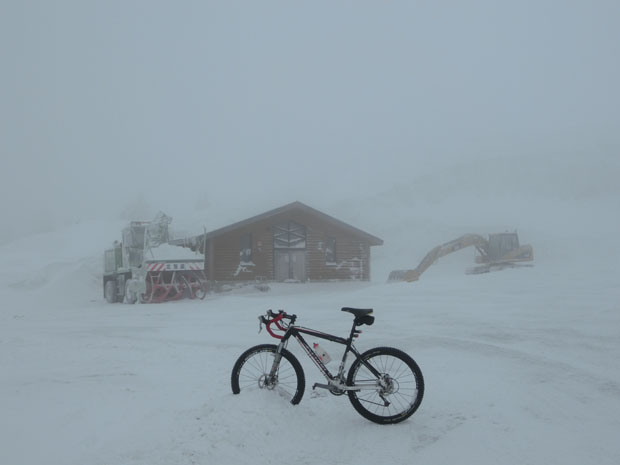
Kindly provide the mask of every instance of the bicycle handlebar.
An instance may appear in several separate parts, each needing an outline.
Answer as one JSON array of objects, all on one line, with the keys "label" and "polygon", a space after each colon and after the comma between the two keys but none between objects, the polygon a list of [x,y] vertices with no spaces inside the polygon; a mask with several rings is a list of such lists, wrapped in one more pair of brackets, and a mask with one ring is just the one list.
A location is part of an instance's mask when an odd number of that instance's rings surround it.
[{"label": "bicycle handlebar", "polygon": [[[261,324],[259,331],[259,333],[262,328],[262,324],[265,324],[267,332],[273,337],[281,340],[283,336],[274,333],[270,326],[274,323],[278,329],[285,332],[292,323],[293,325],[296,319],[296,315],[290,315],[281,310],[275,313],[270,309],[266,313],[267,318],[263,315],[258,317]],[[284,327],[280,323],[284,319],[290,320]]]}]

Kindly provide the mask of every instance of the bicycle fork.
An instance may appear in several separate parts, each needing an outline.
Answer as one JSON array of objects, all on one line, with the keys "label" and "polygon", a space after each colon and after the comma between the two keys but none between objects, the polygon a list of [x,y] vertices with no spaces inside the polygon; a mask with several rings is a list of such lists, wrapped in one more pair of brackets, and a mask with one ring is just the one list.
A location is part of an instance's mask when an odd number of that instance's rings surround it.
[{"label": "bicycle fork", "polygon": [[269,388],[273,388],[277,382],[277,374],[279,369],[279,365],[282,358],[282,350],[286,348],[287,341],[283,341],[279,344],[274,356],[274,360],[271,367],[268,378],[267,377],[265,385]]}]

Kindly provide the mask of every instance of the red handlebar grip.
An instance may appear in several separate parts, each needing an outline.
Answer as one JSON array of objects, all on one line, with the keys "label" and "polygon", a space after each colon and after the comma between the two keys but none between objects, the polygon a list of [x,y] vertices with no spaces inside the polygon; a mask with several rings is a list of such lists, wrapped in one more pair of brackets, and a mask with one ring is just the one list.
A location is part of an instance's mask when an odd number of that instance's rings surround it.
[{"label": "red handlebar grip", "polygon": [[284,314],[280,314],[275,318],[267,323],[266,326],[267,332],[273,337],[278,339],[282,339],[284,337],[274,333],[269,326],[273,323],[275,323],[277,327],[281,330],[284,330],[280,325],[278,322],[284,317]]}]

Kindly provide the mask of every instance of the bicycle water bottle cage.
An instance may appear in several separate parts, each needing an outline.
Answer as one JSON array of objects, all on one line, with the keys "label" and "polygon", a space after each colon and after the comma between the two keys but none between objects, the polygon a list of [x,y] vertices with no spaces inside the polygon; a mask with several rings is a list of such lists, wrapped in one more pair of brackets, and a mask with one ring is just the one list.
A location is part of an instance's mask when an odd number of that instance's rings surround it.
[{"label": "bicycle water bottle cage", "polygon": [[364,324],[369,325],[369,326],[373,324],[375,319],[374,316],[371,316],[373,309],[361,309],[346,307],[342,307],[341,311],[352,313],[355,317],[355,323],[357,327]]}]

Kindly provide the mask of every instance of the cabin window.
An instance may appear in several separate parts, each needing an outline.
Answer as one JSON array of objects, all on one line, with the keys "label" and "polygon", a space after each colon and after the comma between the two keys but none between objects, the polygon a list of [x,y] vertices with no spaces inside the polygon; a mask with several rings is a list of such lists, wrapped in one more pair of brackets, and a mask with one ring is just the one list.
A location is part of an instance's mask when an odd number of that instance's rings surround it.
[{"label": "cabin window", "polygon": [[240,243],[240,263],[250,263],[252,260],[252,238],[251,234],[245,234],[241,236]]},{"label": "cabin window", "polygon": [[335,263],[336,261],[336,239],[332,237],[327,237],[325,243],[325,252],[326,262],[329,263]]},{"label": "cabin window", "polygon": [[291,221],[289,222],[274,226],[274,248],[279,249],[306,249],[306,227]]}]

